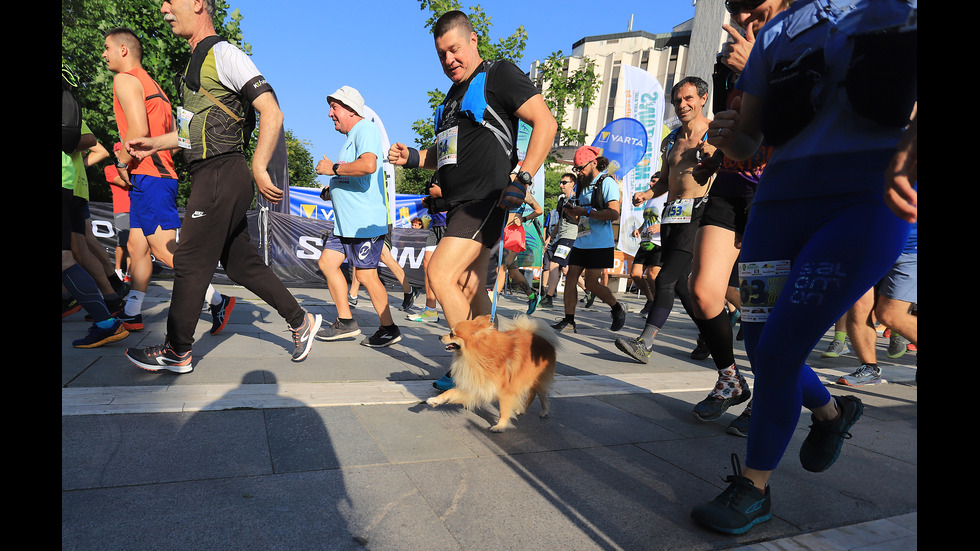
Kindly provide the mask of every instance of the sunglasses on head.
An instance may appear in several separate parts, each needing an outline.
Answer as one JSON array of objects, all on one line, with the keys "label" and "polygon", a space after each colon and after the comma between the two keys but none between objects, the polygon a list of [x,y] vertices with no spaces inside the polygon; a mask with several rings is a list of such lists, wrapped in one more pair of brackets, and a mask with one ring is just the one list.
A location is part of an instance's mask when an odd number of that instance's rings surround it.
[{"label": "sunglasses on head", "polygon": [[750,0],[732,1],[726,0],[725,3],[726,10],[732,15],[736,15],[741,12],[748,11],[756,8],[765,2],[767,0]]}]

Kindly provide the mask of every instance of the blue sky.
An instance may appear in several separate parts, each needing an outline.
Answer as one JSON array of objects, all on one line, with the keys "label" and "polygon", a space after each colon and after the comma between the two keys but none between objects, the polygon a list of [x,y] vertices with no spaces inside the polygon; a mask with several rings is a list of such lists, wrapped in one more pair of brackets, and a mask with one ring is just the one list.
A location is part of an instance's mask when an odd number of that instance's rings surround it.
[{"label": "blue sky", "polygon": [[[414,144],[413,121],[430,116],[426,92],[436,89],[446,92],[451,84],[442,72],[430,35],[424,25],[429,13],[421,11],[418,0],[381,0],[362,2],[345,2],[302,0],[229,0],[230,10],[240,9],[244,39],[252,46],[252,60],[275,89],[285,116],[285,127],[310,144],[315,163],[325,155],[335,160],[344,140],[329,121],[326,96],[345,84],[357,88],[381,119],[391,141]],[[485,0],[478,3],[492,19],[491,41],[510,35],[522,24],[529,35],[520,68],[527,71],[534,60],[543,59],[558,50],[569,56],[574,42],[584,37],[626,31],[632,14],[633,29],[656,33],[668,32],[676,25],[694,17],[693,0],[648,0],[640,2]],[[468,7],[479,2],[463,2]]]}]

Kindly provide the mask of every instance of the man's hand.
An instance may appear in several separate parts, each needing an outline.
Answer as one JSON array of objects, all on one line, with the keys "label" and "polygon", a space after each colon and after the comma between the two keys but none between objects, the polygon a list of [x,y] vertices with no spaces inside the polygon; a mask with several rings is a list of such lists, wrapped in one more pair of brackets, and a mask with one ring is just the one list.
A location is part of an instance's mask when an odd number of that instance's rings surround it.
[{"label": "man's hand", "polygon": [[[692,176],[698,184],[704,186],[710,178],[721,166],[724,156],[722,152],[716,149],[713,154],[709,155],[701,154],[699,163],[692,169]],[[703,148],[704,140],[698,145],[699,149]]]},{"label": "man's hand", "polygon": [[258,170],[253,168],[253,177],[259,192],[267,200],[271,203],[276,204],[283,199],[283,192],[273,184],[271,178],[266,170]]},{"label": "man's hand", "polygon": [[316,174],[323,175],[332,176],[336,175],[333,170],[333,163],[328,157],[324,155],[322,159],[318,162],[315,168]]},{"label": "man's hand", "polygon": [[126,151],[133,157],[139,160],[141,160],[160,150],[156,140],[151,137],[141,137],[127,141],[125,144]]},{"label": "man's hand", "polygon": [[731,147],[737,132],[740,116],[741,96],[737,96],[732,101],[730,110],[723,111],[715,114],[714,119],[709,123],[707,143],[721,150]]},{"label": "man's hand", "polygon": [[397,142],[391,146],[388,153],[388,159],[391,164],[401,166],[407,164],[409,153],[409,148],[404,144]]},{"label": "man's hand", "polygon": [[913,186],[917,180],[917,120],[913,119],[895,154],[887,167],[885,184],[884,197],[885,202],[895,215],[907,222],[912,223],[917,221],[917,191]]},{"label": "man's hand", "polygon": [[721,59],[722,63],[738,73],[743,71],[746,63],[755,41],[751,23],[746,30],[746,36],[744,37],[733,27],[727,24],[723,24],[723,29],[728,33],[733,41],[723,44]]}]

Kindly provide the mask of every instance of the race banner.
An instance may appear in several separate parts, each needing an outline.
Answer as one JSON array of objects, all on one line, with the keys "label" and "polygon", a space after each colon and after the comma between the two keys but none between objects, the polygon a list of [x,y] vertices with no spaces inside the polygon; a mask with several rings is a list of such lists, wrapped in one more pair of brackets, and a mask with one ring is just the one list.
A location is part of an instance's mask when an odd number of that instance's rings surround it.
[{"label": "race banner", "polygon": [[[378,128],[381,136],[383,181],[386,189],[386,198],[389,199],[396,196],[394,167],[387,159],[387,153],[390,148],[390,143],[384,126],[379,116],[369,107],[364,105],[364,118],[374,122]],[[389,202],[388,207],[389,223],[393,223],[396,219],[396,204]],[[409,225],[397,226],[399,227],[412,227]]]},{"label": "race banner", "polygon": [[[638,161],[634,170],[620,179],[623,193],[618,248],[630,255],[634,255],[639,245],[639,238],[633,237],[633,231],[642,226],[644,208],[662,208],[666,194],[649,202],[645,205],[632,206],[632,196],[637,191],[644,191],[648,189],[650,177],[660,168],[660,144],[662,140],[665,114],[665,101],[663,87],[652,74],[644,70],[627,65],[621,65],[621,84],[624,89],[625,116],[639,121],[646,130],[648,146],[643,157]],[[659,243],[659,234],[654,240]]]}]

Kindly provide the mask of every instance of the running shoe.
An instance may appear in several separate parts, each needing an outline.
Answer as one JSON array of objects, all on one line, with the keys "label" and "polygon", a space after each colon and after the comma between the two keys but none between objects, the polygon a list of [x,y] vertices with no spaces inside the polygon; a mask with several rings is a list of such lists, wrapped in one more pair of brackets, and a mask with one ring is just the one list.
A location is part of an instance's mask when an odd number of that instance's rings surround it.
[{"label": "running shoe", "polygon": [[316,340],[327,341],[332,341],[344,338],[351,338],[361,334],[357,321],[352,319],[348,324],[338,319],[333,324],[319,329],[315,336]]},{"label": "running shoe", "polygon": [[645,304],[641,310],[639,312],[640,315],[646,316],[649,312],[652,307],[653,307],[654,301],[652,300],[646,300]]},{"label": "running shoe", "polygon": [[863,365],[850,374],[845,376],[841,376],[838,380],[838,384],[855,387],[859,386],[879,384],[885,381],[881,377],[881,372],[880,368],[873,366]]},{"label": "running shoe", "polygon": [[542,297],[538,303],[538,307],[550,309],[553,308],[553,299],[550,295],[546,295]]},{"label": "running shoe", "polygon": [[637,361],[644,364],[648,363],[651,355],[651,350],[648,350],[642,338],[617,338],[614,343],[618,349]]},{"label": "running shoe", "polygon": [[585,303],[584,308],[591,308],[596,298],[596,294],[586,291],[585,296]]},{"label": "running shoe", "polygon": [[528,308],[526,312],[526,315],[530,316],[536,309],[538,305],[540,297],[536,293],[532,293],[532,294],[528,296]]},{"label": "running shoe", "polygon": [[73,347],[86,349],[93,348],[121,340],[129,335],[128,331],[120,320],[116,318],[112,320],[112,324],[107,328],[101,328],[96,322],[91,326],[87,335],[81,339],[77,339],[72,342]]},{"label": "running shoe", "polygon": [[730,320],[733,330],[735,326],[740,321],[741,315],[740,310],[737,309],[729,312]]},{"label": "running shoe", "polygon": [[555,324],[550,326],[556,331],[560,333],[565,331],[569,326],[573,333],[577,333],[577,328],[575,322],[566,318],[562,318]]},{"label": "running shoe", "polygon": [[697,341],[696,348],[691,352],[690,357],[695,360],[704,360],[710,356],[710,352],[703,338],[699,333]]},{"label": "running shoe", "polygon": [[352,296],[348,295],[348,303],[350,308],[352,308],[356,307],[358,301],[358,297],[356,296]]},{"label": "running shoe", "polygon": [[436,309],[427,307],[420,312],[412,314],[408,314],[406,317],[409,321],[418,322],[438,322],[440,318]]},{"label": "running shoe", "polygon": [[361,341],[360,345],[376,348],[386,347],[401,341],[401,336],[399,328],[393,324],[390,328],[381,327],[370,337]]},{"label": "running shoe", "polygon": [[821,354],[821,358],[836,358],[841,356],[850,352],[846,344],[846,341],[836,340],[836,339],[831,342],[826,351]]},{"label": "running shoe", "polygon": [[735,535],[744,533],[753,527],[772,518],[770,489],[768,484],[764,492],[755,487],[751,480],[741,475],[741,468],[736,454],[732,454],[733,474],[724,479],[731,484],[712,501],[695,507],[691,512],[692,517],[700,526],[723,533]]},{"label": "running shoe", "polygon": [[454,388],[455,386],[454,382],[451,376],[451,373],[447,373],[447,374],[432,383],[433,387],[439,390],[444,391]]},{"label": "running shoe", "polygon": [[909,341],[896,332],[893,332],[890,337],[889,344],[887,351],[887,357],[891,359],[895,359],[904,355],[908,349]]},{"label": "running shoe", "polygon": [[836,401],[839,412],[838,418],[831,421],[818,421],[811,416],[813,423],[810,427],[810,431],[800,449],[800,461],[804,469],[811,472],[822,472],[831,466],[837,459],[845,439],[850,439],[851,435],[848,431],[863,414],[863,403],[857,397],[849,395],[836,397]]},{"label": "running shoe", "polygon": [[404,294],[404,298],[401,306],[401,310],[405,311],[412,307],[414,302],[420,293],[418,290],[413,287],[409,293]]},{"label": "running shoe", "polygon": [[906,347],[907,351],[913,352],[911,351],[917,351],[917,348],[915,344],[909,343]]},{"label": "running shoe", "polygon": [[749,432],[749,427],[751,416],[751,409],[752,405],[751,401],[749,403],[740,415],[730,423],[726,429],[726,432],[730,434],[742,437],[747,437]]},{"label": "running shoe", "polygon": [[725,398],[724,391],[734,383],[729,383],[719,378],[715,387],[707,397],[696,405],[692,412],[694,416],[703,421],[710,421],[718,419],[729,407],[743,403],[751,398],[751,392],[748,384],[742,375],[738,375],[738,384],[741,392],[738,395],[732,394]]},{"label": "running shoe", "polygon": [[612,320],[612,324],[610,328],[611,331],[619,331],[625,324],[627,317],[627,311],[621,304],[617,303],[617,305],[612,308],[611,312]]},{"label": "running shoe", "polygon": [[224,329],[231,314],[236,304],[236,298],[233,296],[223,295],[221,303],[209,306],[213,319],[213,323],[210,332],[211,335],[218,335]]},{"label": "running shoe", "polygon": [[124,327],[129,331],[139,331],[145,328],[142,321],[142,317],[141,313],[134,315],[127,315],[124,310],[114,316],[122,322]]},{"label": "running shoe", "polygon": [[159,371],[166,370],[181,374],[193,371],[192,360],[192,355],[190,350],[182,354],[178,354],[167,344],[152,346],[140,349],[130,348],[126,350],[126,357],[139,368],[150,371]]},{"label": "running shoe", "polygon": [[314,315],[306,312],[303,324],[298,328],[289,328],[293,335],[294,347],[292,354],[292,361],[297,362],[303,361],[307,356],[311,348],[316,335],[322,323],[322,318],[320,314]]},{"label": "running shoe", "polygon": [[67,299],[63,299],[63,312],[62,317],[64,318],[74,314],[81,310],[81,306],[74,297]]}]

